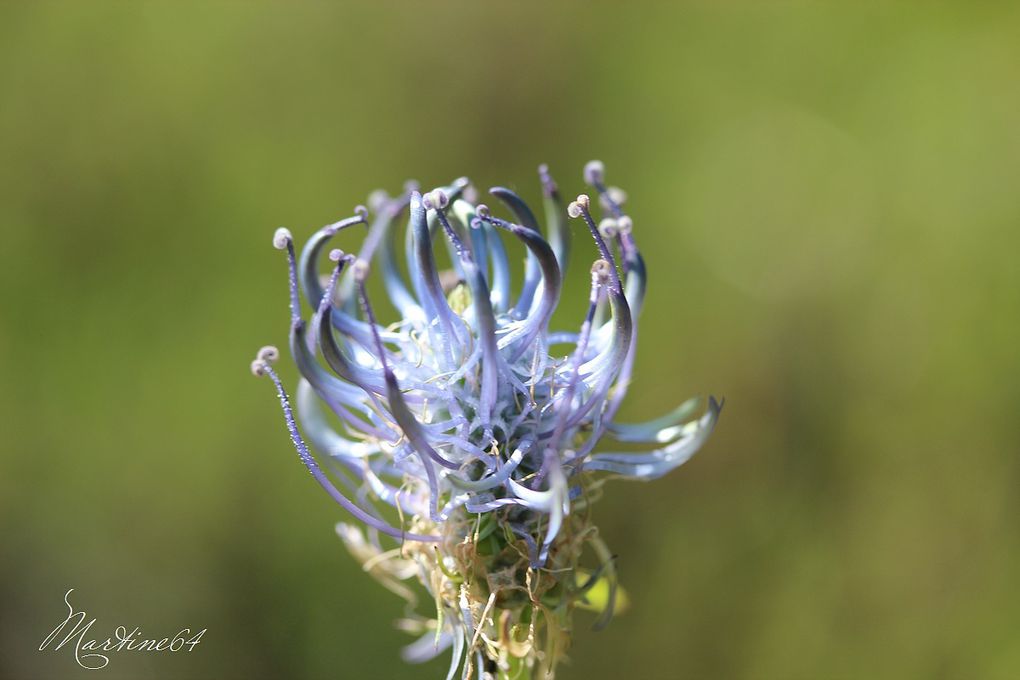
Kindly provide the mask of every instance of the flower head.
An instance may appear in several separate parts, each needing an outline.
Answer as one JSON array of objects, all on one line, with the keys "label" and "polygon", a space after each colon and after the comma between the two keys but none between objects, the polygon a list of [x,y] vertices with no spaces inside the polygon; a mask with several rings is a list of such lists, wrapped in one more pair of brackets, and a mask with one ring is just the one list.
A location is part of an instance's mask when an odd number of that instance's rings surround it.
[{"label": "flower head", "polygon": [[[290,231],[278,229],[272,243],[288,253],[290,280],[290,350],[302,377],[297,388],[297,418],[273,363],[279,352],[271,347],[261,349],[251,367],[257,375],[268,374],[277,388],[290,436],[302,462],[328,493],[365,526],[338,525],[338,532],[353,554],[385,585],[415,604],[418,596],[404,581],[418,580],[436,606],[435,617],[409,617],[400,625],[423,636],[404,651],[409,660],[425,660],[452,646],[451,677],[462,664],[466,675],[551,674],[568,643],[572,609],[578,606],[601,610],[600,626],[609,621],[617,597],[614,560],[590,522],[588,509],[609,476],[648,480],[663,475],[689,459],[710,433],[722,406],[711,397],[703,414],[695,418],[696,398],[659,419],[636,425],[615,420],[631,378],[647,275],[621,189],[604,186],[604,165],[594,160],[584,167],[584,179],[598,195],[602,219],[596,223],[589,195],[581,194],[565,207],[545,165],[539,169],[544,198],[546,233],[529,206],[514,192],[498,186],[488,192],[505,207],[511,219],[497,217],[465,178],[423,194],[413,185],[395,198],[378,192],[352,216],[321,228],[306,242],[298,259]],[[593,244],[587,305],[579,308],[574,330],[550,331],[550,317],[558,306],[571,243],[571,219]],[[357,254],[328,250],[331,273],[320,276],[323,255],[338,232],[366,226],[368,232]],[[401,318],[382,326],[368,292],[374,274]],[[517,239],[527,251],[522,283],[514,288],[504,238]],[[645,453],[595,452],[604,439],[655,445]],[[447,248],[451,269],[441,271],[436,249]],[[302,316],[301,291],[313,311],[307,321]],[[401,251],[406,259],[406,276],[398,263]],[[407,213],[406,231],[397,229]]]}]

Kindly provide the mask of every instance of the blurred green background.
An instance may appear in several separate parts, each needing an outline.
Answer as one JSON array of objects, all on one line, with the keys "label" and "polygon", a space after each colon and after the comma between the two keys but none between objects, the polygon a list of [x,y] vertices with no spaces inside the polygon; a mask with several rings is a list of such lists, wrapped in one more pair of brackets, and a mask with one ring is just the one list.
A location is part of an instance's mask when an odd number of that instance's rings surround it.
[{"label": "blurred green background", "polygon": [[[9,2],[0,7],[0,414],[0,676],[14,678],[441,678],[445,663],[413,668],[398,660],[400,602],[362,573],[332,532],[343,515],[295,461],[271,388],[247,372],[258,345],[287,342],[285,268],[269,237],[282,224],[303,239],[381,186],[396,190],[410,176],[430,186],[467,173],[482,186],[505,182],[537,201],[536,165],[547,161],[567,194],[581,190],[580,167],[592,157],[606,161],[610,182],[625,187],[651,275],[635,384],[623,415],[630,420],[654,416],[693,393],[725,395],[728,407],[708,447],[687,466],[651,485],[616,482],[595,512],[632,599],[632,609],[596,635],[582,613],[565,678],[1020,678],[1020,314],[1020,193],[1020,7],[1006,2],[683,2],[654,4]],[[85,672],[65,653],[38,653],[41,639],[66,615],[62,594],[70,587],[104,636],[121,623],[155,635],[188,626],[210,631],[191,655],[116,655],[104,671]],[[577,264],[561,321],[571,328],[582,315],[586,266]]]}]

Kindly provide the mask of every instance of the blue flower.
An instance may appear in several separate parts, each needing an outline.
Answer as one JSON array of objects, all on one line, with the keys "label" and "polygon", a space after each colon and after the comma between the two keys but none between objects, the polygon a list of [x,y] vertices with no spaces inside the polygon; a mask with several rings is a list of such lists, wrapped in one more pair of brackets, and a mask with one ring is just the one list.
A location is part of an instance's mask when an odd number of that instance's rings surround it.
[{"label": "blue flower", "polygon": [[[417,578],[436,603],[435,620],[410,619],[403,625],[424,635],[405,655],[416,661],[453,646],[452,676],[462,659],[473,657],[479,673],[540,668],[550,674],[561,653],[572,607],[589,604],[605,585],[602,624],[611,616],[616,590],[612,557],[582,511],[599,495],[606,475],[645,480],[660,477],[689,459],[711,432],[722,405],[711,397],[698,418],[696,398],[661,418],[641,424],[621,424],[615,419],[631,379],[647,274],[619,188],[605,186],[603,165],[595,160],[585,166],[584,178],[599,196],[603,218],[596,224],[587,194],[565,206],[545,165],[539,170],[544,196],[546,233],[526,202],[502,186],[489,190],[513,219],[497,218],[465,178],[422,195],[413,185],[397,197],[374,193],[370,212],[360,205],[353,216],[320,229],[306,243],[297,259],[291,233],[280,228],[272,242],[288,254],[290,281],[290,350],[302,377],[297,387],[297,418],[281,381],[271,365],[279,352],[263,347],[251,367],[257,375],[268,374],[277,388],[290,436],[302,462],[328,493],[366,527],[368,534],[348,524],[337,528],[350,549],[378,579],[412,602],[417,596],[401,582]],[[550,331],[550,319],[559,302],[571,244],[569,219],[579,220],[594,245],[587,306],[578,309],[578,327],[572,331]],[[363,224],[369,228],[358,254],[330,249],[331,275],[320,277],[320,265],[334,235]],[[374,268],[400,320],[381,326],[367,287]],[[514,290],[504,238],[518,239],[527,253],[522,283]],[[595,451],[604,439],[655,445],[645,453]],[[444,243],[452,268],[441,272],[436,242]],[[587,572],[581,565],[586,545],[594,554],[595,567]],[[398,549],[385,550],[380,534],[400,541]],[[302,318],[301,291],[313,314]],[[406,231],[398,233],[398,219],[409,214]]]}]

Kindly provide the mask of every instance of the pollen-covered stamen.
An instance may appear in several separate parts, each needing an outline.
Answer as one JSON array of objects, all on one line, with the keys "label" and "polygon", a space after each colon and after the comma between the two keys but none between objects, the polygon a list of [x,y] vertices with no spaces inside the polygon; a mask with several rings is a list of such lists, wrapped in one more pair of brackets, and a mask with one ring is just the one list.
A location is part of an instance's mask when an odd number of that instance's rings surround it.
[{"label": "pollen-covered stamen", "polygon": [[274,346],[264,346],[258,350],[256,357],[251,364],[251,370],[254,376],[264,376],[267,367],[279,358],[279,350]]},{"label": "pollen-covered stamen", "polygon": [[598,160],[591,160],[584,167],[583,173],[584,181],[590,185],[594,186],[603,182],[605,169],[604,164]]},{"label": "pollen-covered stamen", "polygon": [[[370,267],[367,260],[360,258],[356,258],[352,265],[351,270],[354,280],[360,291],[362,290],[370,272]],[[368,318],[370,324],[375,328],[375,317],[370,305],[367,302],[367,297],[362,298],[363,310]]]},{"label": "pollen-covered stamen", "polygon": [[276,348],[263,348],[253,363],[253,370],[257,363],[259,367],[258,375],[269,375],[276,388],[292,443],[301,461],[317,481],[337,503],[364,523],[392,537],[406,541],[439,542],[441,537],[407,533],[388,524],[366,511],[341,493],[318,465],[305,443],[297,427],[286,391],[280,379],[270,364],[271,359],[264,350],[272,350]]},{"label": "pollen-covered stamen", "polygon": [[[313,386],[318,394],[332,406],[338,403],[361,407],[368,393],[363,386],[338,371],[330,364],[331,368],[344,378],[343,380],[325,370],[315,359],[316,346],[314,337],[307,333],[306,325],[302,320],[291,326],[290,339],[290,346],[292,354],[300,372]],[[317,319],[314,324],[320,328],[320,338],[323,319]],[[327,321],[326,331],[330,330]]]},{"label": "pollen-covered stamen", "polygon": [[[356,259],[353,255],[345,253],[340,249],[332,249],[328,255],[329,259],[337,264],[331,274],[323,294],[320,298],[316,311],[312,318],[307,339],[309,349],[314,355],[316,338],[319,334],[319,325],[323,317],[325,308],[331,306],[335,297],[335,290],[340,276],[344,269],[344,265],[349,265]],[[348,323],[342,324],[349,332],[356,330],[353,320],[347,319]],[[331,315],[330,322],[335,320]]]},{"label": "pollen-covered stamen", "polygon": [[330,239],[339,232],[350,227],[362,224],[367,224],[367,212],[363,206],[356,206],[355,215],[326,226],[318,230],[303,247],[300,258],[299,268],[301,285],[309,302],[313,307],[317,306],[324,292],[319,279],[318,261],[322,250]]},{"label": "pollen-covered stamen", "polygon": [[[591,268],[592,280],[593,289],[597,287],[606,286],[612,279],[612,273],[613,269],[611,264],[606,259],[599,259],[594,262]],[[593,291],[591,298],[594,299],[595,296]]]},{"label": "pollen-covered stamen", "polygon": [[[625,216],[619,220],[612,217],[604,217],[598,224],[598,229],[601,236],[609,243],[617,243],[620,249],[621,258],[623,259],[624,275],[627,276],[630,260],[627,250],[623,243],[623,229],[630,223],[628,218]],[[632,239],[628,242],[633,243]]]},{"label": "pollen-covered stamen", "polygon": [[[598,191],[600,205],[616,219],[618,228],[615,236],[621,249],[623,270],[628,277],[628,285],[632,269],[639,268],[638,276],[644,276],[643,261],[639,262],[640,256],[633,238],[630,234],[633,226],[631,219],[625,215],[622,206],[627,198],[626,193],[618,187],[607,187],[604,182],[604,167],[600,161],[592,161],[586,165],[584,175],[585,182]],[[628,294],[628,298],[634,308],[634,296]]]},{"label": "pollen-covered stamen", "polygon": [[645,262],[636,244],[633,234],[633,220],[627,215],[623,214],[620,206],[626,195],[614,197],[614,189],[622,195],[623,191],[615,188],[604,189],[601,185],[597,185],[601,193],[602,202],[605,208],[617,215],[615,219],[617,230],[616,240],[619,245],[626,279],[626,298],[632,314],[634,328],[631,346],[618,375],[617,382],[605,411],[605,422],[611,422],[620,407],[627,392],[634,364],[636,348],[637,319],[643,305],[647,279]]},{"label": "pollen-covered stamen", "polygon": [[457,255],[462,259],[470,259],[471,255],[466,249],[461,239],[449,221],[444,211],[449,203],[449,198],[441,189],[437,189],[428,193],[423,196],[423,205],[428,210],[433,210],[447,237],[452,244]]},{"label": "pollen-covered stamen", "polygon": [[617,187],[606,187],[605,182],[605,168],[603,162],[596,160],[591,160],[585,166],[583,174],[584,181],[598,192],[601,204],[617,218],[623,216],[622,204],[626,199],[626,193]]},{"label": "pollen-covered stamen", "polygon": [[[435,197],[435,201],[443,200],[446,204],[460,197],[466,184],[458,185],[456,180],[453,184],[423,194],[423,204],[427,210],[427,221],[430,233],[434,237],[440,228],[436,212],[437,203],[430,199]],[[442,239],[452,261],[454,271],[460,280],[464,278],[460,263],[460,259],[452,242],[447,239]],[[437,190],[444,195],[446,199],[441,199],[438,195],[430,197]],[[449,287],[443,288],[449,293]]]},{"label": "pollen-covered stamen", "polygon": [[288,259],[288,269],[291,321],[292,325],[300,320],[301,307],[296,274],[296,262],[292,236],[290,231],[283,227],[276,229],[273,239],[273,247],[282,250],[286,250]]},{"label": "pollen-covered stamen", "polygon": [[442,210],[449,204],[449,198],[443,190],[437,188],[430,192],[426,193],[422,196],[422,200],[424,207],[428,210]]},{"label": "pollen-covered stamen", "polygon": [[623,212],[622,206],[627,202],[628,196],[626,191],[616,186],[607,186],[609,187],[596,186],[596,189],[600,191],[600,205],[606,210],[618,214]]},{"label": "pollen-covered stamen", "polygon": [[550,196],[558,194],[559,192],[558,186],[550,173],[548,165],[544,163],[538,166],[538,172],[544,195]]},{"label": "pollen-covered stamen", "polygon": [[604,239],[614,239],[620,232],[619,226],[617,220],[610,218],[603,218],[598,225],[598,230]]},{"label": "pollen-covered stamen", "polygon": [[452,212],[453,218],[466,228],[471,250],[478,266],[490,290],[489,293],[494,312],[499,313],[500,294],[494,292],[493,277],[490,273],[490,250],[496,244],[490,245],[490,240],[498,240],[498,236],[494,234],[490,228],[486,228],[474,215],[474,203],[463,198],[454,202],[453,208],[448,212],[448,218]]},{"label": "pollen-covered stamen", "polygon": [[274,232],[273,241],[274,248],[282,250],[287,248],[287,246],[293,243],[293,238],[291,233],[286,227],[280,227]]},{"label": "pollen-covered stamen", "polygon": [[[342,385],[349,384],[357,392],[361,392],[361,397],[371,399],[383,412],[385,409],[379,400],[379,395],[385,395],[386,389],[385,384],[377,374],[347,359],[341,350],[333,333],[333,307],[331,302],[334,290],[345,264],[353,263],[355,258],[349,254],[339,257],[324,294],[321,299],[312,326],[318,330],[318,346],[328,366],[343,380],[338,382]],[[322,374],[335,378],[324,372],[313,357],[302,352],[295,356],[304,375],[311,380],[323,381]],[[304,330],[300,325],[295,329],[298,335],[303,334]],[[367,331],[370,339],[372,331]],[[422,395],[416,395],[419,401]],[[369,339],[370,347],[373,342]],[[381,438],[390,438],[383,435]]]},{"label": "pollen-covered stamen", "polygon": [[617,231],[620,236],[631,234],[633,229],[633,221],[628,215],[621,215],[616,220]]},{"label": "pollen-covered stamen", "polygon": [[[338,278],[345,264],[353,261],[353,256],[335,250],[329,255],[337,264],[311,324],[313,328],[318,329],[319,346],[327,363],[343,380],[327,372],[315,358],[315,333],[307,333],[304,322],[292,326],[290,342],[291,350],[299,370],[315,392],[346,423],[356,431],[381,441],[390,441],[399,437],[399,433],[384,420],[374,419],[368,414],[367,402],[374,404],[377,413],[387,413],[378,396],[385,389],[377,379],[372,385],[372,376],[359,367],[358,371],[347,362],[336,345],[329,316],[332,308],[329,301]],[[352,409],[368,418],[354,414]]]},{"label": "pollen-covered stamen", "polygon": [[615,259],[593,219],[590,212],[590,198],[585,194],[581,194],[568,207],[568,215],[572,218],[583,218],[592,236],[603,259],[611,264],[612,272],[610,286],[622,293],[623,288],[617,270]]}]

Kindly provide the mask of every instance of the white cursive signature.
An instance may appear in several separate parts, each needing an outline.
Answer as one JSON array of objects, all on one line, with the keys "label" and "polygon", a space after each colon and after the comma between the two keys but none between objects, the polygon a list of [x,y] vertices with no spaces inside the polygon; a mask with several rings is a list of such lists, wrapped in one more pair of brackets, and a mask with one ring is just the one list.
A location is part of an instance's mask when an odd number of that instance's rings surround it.
[{"label": "white cursive signature", "polygon": [[176,652],[186,649],[189,653],[199,644],[207,629],[200,630],[192,635],[191,628],[184,628],[172,637],[145,639],[141,638],[140,628],[136,627],[128,634],[126,626],[116,626],[113,636],[101,641],[97,639],[85,637],[95,622],[95,617],[86,623],[87,614],[83,611],[76,612],[68,600],[73,588],[68,590],[64,597],[64,601],[69,611],[66,619],[57,625],[42,642],[39,647],[39,651],[45,651],[70,625],[70,632],[52,649],[59,650],[75,638],[74,654],[77,664],[83,668],[93,670],[105,668],[109,663],[109,656],[101,652],[133,651],[138,652]]}]

